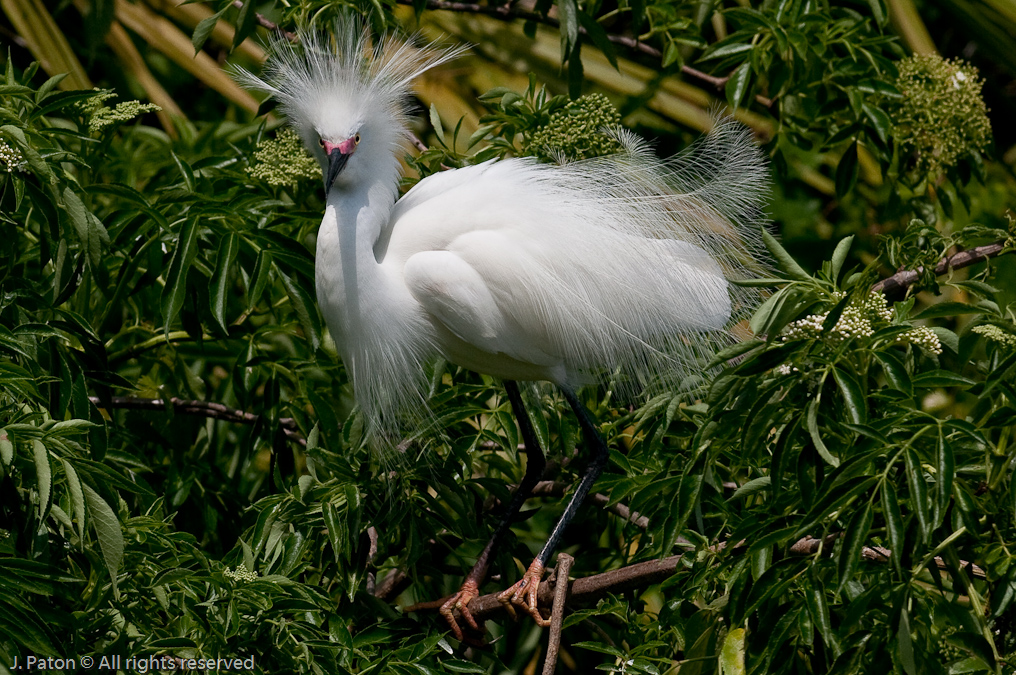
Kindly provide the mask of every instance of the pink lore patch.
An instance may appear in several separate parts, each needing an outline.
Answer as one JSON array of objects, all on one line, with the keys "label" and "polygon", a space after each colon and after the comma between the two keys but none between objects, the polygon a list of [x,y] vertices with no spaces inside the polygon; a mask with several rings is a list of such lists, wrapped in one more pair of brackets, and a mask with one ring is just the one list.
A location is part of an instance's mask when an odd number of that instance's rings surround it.
[{"label": "pink lore patch", "polygon": [[339,143],[332,143],[327,140],[323,141],[325,150],[327,154],[331,154],[333,150],[338,149],[341,154],[347,155],[352,153],[356,147],[355,137],[344,140]]}]

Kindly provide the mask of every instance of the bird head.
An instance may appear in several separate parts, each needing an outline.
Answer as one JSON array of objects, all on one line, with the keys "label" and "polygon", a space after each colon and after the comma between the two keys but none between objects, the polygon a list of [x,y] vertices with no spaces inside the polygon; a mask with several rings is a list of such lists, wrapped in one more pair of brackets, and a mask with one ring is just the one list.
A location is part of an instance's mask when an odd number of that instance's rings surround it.
[{"label": "bird head", "polygon": [[323,168],[326,190],[350,187],[372,178],[397,182],[399,168],[398,151],[407,134],[408,100],[412,80],[427,70],[458,56],[464,48],[445,50],[429,47],[419,48],[388,36],[373,43],[368,31],[355,19],[345,18],[336,22],[331,34],[309,31],[298,32],[298,45],[279,37],[269,45],[269,57],[262,78],[238,68],[237,79],[250,88],[266,91],[279,102],[279,107]]}]

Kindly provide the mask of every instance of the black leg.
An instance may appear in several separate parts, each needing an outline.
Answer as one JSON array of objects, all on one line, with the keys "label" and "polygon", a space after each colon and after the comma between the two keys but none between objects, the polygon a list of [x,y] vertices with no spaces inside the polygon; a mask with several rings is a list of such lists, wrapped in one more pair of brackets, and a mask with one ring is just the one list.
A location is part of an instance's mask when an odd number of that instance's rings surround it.
[{"label": "black leg", "polygon": [[596,427],[592,415],[576,396],[575,392],[568,388],[560,387],[577,417],[587,442],[591,447],[593,453],[581,480],[562,515],[555,526],[543,548],[535,559],[545,566],[556,548],[565,529],[584,502],[594,483],[606,466],[609,456],[609,449]]},{"label": "black leg", "polygon": [[533,488],[542,476],[546,465],[546,461],[523,403],[517,383],[506,379],[504,384],[512,409],[521,431],[527,457],[527,463],[524,477],[515,491],[502,518],[459,591],[441,606],[440,613],[445,617],[457,639],[462,640],[463,634],[454,616],[453,610],[458,610],[464,620],[475,630],[480,630],[468,609],[468,603],[479,594],[479,586],[486,577],[490,561]]},{"label": "black leg", "polygon": [[538,624],[545,627],[550,625],[550,621],[542,617],[538,609],[537,595],[539,584],[546,565],[557,546],[564,530],[585,500],[593,484],[605,468],[609,455],[609,449],[597,429],[591,414],[579,400],[573,390],[562,386],[562,391],[577,417],[587,442],[592,448],[592,457],[578,486],[544,546],[519,582],[499,594],[498,598],[509,612],[513,614],[512,604],[517,604],[525,608]]}]

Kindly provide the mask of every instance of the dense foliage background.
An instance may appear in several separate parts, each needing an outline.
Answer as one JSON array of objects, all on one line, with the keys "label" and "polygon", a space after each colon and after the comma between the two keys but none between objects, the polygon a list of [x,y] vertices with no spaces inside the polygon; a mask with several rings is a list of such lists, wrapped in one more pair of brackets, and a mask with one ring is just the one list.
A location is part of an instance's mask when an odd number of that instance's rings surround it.
[{"label": "dense foliage background", "polygon": [[[352,10],[378,31],[420,30],[427,39],[471,42],[471,54],[420,80],[419,148],[407,152],[407,184],[427,173],[510,153],[584,155],[611,150],[595,128],[621,119],[668,155],[710,126],[709,109],[722,104],[753,129],[773,161],[771,253],[778,272],[742,343],[715,358],[696,398],[675,394],[619,404],[606,389],[582,392],[611,447],[611,462],[561,547],[576,558],[571,577],[595,581],[567,608],[557,671],[639,673],[1010,672],[1016,663],[1016,482],[1012,478],[1016,413],[1016,273],[1011,262],[1016,154],[1016,4],[1011,0],[781,0],[697,3],[666,0],[540,0],[503,6],[426,0],[372,3],[137,0],[0,0],[4,72],[0,93],[0,670],[30,656],[255,657],[258,672],[342,673],[536,672],[550,638],[532,623],[489,612],[487,644],[458,644],[435,612],[400,610],[456,591],[522,472],[517,430],[497,381],[435,363],[432,396],[444,432],[414,436],[379,458],[367,449],[349,385],[314,305],[312,246],[323,205],[318,173],[273,117],[255,117],[259,104],[220,67],[227,61],[256,69],[264,55],[256,39]],[[488,592],[515,580],[548,533],[583,462],[576,425],[558,396],[533,389],[533,423],[553,459],[545,485],[498,558]],[[624,586],[609,572],[650,561],[656,571]],[[957,252],[963,270],[934,265]]]}]

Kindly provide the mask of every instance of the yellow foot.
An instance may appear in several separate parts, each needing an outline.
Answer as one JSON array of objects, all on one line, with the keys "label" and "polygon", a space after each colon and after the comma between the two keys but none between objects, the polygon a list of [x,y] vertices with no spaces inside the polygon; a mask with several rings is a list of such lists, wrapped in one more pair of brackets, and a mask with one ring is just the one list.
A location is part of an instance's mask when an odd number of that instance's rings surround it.
[{"label": "yellow foot", "polygon": [[522,608],[542,627],[550,626],[550,620],[543,617],[539,611],[537,596],[539,586],[544,570],[544,565],[537,560],[534,560],[524,575],[517,583],[498,594],[497,598],[512,617],[516,617],[513,605],[517,605]]},{"label": "yellow foot", "polygon": [[464,641],[464,634],[455,617],[453,612],[457,609],[461,617],[471,628],[478,632],[482,632],[480,628],[468,609],[468,605],[471,600],[478,596],[479,592],[477,583],[471,579],[467,579],[457,593],[452,596],[440,606],[439,611],[449,625],[456,638],[460,641]]}]

